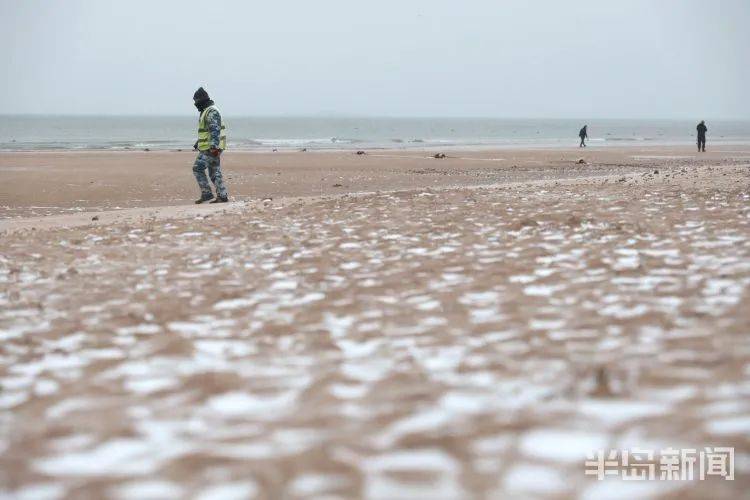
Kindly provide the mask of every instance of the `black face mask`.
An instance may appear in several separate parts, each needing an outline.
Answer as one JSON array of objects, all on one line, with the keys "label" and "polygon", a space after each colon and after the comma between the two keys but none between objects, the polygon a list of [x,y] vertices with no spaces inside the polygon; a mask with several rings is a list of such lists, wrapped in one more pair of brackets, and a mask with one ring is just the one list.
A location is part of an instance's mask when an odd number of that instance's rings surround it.
[{"label": "black face mask", "polygon": [[208,99],[206,100],[198,101],[194,101],[194,105],[200,113],[204,110],[215,103],[212,100]]}]

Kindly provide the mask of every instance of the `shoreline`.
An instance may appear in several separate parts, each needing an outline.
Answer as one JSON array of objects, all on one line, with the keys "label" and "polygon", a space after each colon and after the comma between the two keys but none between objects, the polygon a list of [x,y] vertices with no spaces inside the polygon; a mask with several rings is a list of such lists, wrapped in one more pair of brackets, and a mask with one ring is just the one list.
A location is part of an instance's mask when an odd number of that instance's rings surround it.
[{"label": "shoreline", "polygon": [[[304,144],[299,146],[264,146],[250,147],[229,145],[228,152],[251,153],[261,154],[302,152],[319,153],[354,152],[359,150],[370,151],[442,151],[500,151],[521,149],[526,150],[577,149],[577,140],[571,139],[568,143],[561,140],[556,142],[543,142],[475,143],[465,143],[431,144],[426,140],[421,143],[402,142],[409,145],[399,146],[395,143],[386,145],[378,143],[353,143],[344,147],[321,147],[317,145]],[[146,147],[104,147],[17,149],[0,149],[0,154],[21,153],[93,153],[106,152],[121,153],[154,152],[194,152],[191,146],[187,145],[183,148],[150,146]],[[599,149],[651,147],[657,148],[668,147],[688,147],[695,146],[696,141],[682,140],[662,141],[650,139],[631,140],[627,139],[595,139],[589,139],[586,149]],[[733,139],[727,140],[715,139],[709,141],[708,146],[721,148],[729,146],[750,147],[750,139]]]}]

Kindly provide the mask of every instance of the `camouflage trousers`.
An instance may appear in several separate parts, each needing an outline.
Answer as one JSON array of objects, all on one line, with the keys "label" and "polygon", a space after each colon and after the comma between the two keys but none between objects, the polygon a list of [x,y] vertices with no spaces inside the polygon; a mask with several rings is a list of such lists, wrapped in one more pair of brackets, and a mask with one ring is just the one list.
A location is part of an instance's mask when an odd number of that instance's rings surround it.
[{"label": "camouflage trousers", "polygon": [[206,152],[200,152],[195,161],[193,168],[193,172],[201,191],[202,195],[211,195],[212,191],[205,170],[208,169],[208,176],[215,187],[217,196],[226,197],[227,191],[223,181],[220,163],[220,157],[214,157]]}]

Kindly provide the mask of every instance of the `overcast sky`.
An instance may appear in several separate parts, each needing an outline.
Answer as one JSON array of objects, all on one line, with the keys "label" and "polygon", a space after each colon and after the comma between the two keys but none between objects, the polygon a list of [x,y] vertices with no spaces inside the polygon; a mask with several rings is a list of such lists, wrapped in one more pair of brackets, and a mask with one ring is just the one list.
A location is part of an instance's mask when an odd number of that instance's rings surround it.
[{"label": "overcast sky", "polygon": [[0,64],[4,70],[0,84],[0,113],[192,114],[192,92],[203,84],[226,115],[339,115],[642,118],[750,118],[750,0],[451,0],[284,0],[202,1],[0,0]]}]

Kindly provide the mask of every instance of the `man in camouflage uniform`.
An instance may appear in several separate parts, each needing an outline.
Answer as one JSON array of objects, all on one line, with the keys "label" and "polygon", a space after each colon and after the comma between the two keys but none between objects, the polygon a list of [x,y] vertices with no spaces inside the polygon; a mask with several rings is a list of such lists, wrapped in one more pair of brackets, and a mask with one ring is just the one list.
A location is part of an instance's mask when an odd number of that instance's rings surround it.
[{"label": "man in camouflage uniform", "polygon": [[[226,149],[226,134],[220,113],[205,90],[201,87],[195,93],[193,98],[194,104],[200,113],[199,121],[198,138],[193,148],[199,151],[193,167],[193,171],[201,192],[201,197],[194,203],[199,204],[209,201],[213,203],[222,203],[228,201],[227,191],[224,184],[220,164],[221,153]],[[211,187],[205,173],[206,168],[208,170],[210,179],[216,189],[216,198],[213,197]]]}]

